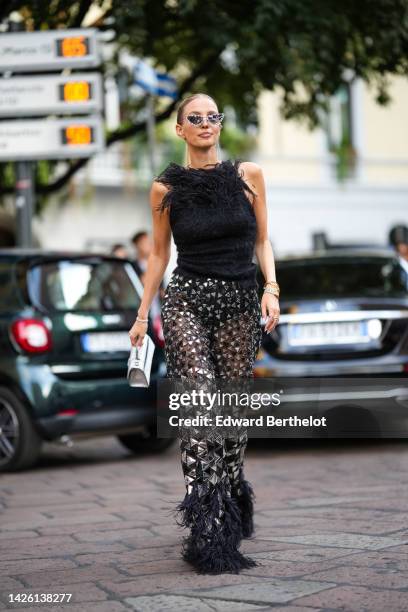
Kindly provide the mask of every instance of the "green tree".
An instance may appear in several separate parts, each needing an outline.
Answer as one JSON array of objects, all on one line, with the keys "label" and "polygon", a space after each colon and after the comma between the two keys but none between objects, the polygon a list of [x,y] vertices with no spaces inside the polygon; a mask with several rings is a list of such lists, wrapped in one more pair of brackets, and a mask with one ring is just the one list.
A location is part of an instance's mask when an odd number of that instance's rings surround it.
[{"label": "green tree", "polygon": [[[317,126],[328,107],[328,99],[343,84],[346,72],[352,78],[359,77],[376,86],[376,98],[379,104],[388,104],[387,76],[391,74],[407,75],[408,71],[408,0],[345,0],[341,2],[330,0],[208,0],[133,0],[129,2],[78,0],[51,0],[47,3],[40,0],[4,0],[0,6],[0,21],[5,19],[12,10],[19,10],[31,30],[80,26],[91,4],[101,8],[101,15],[96,24],[101,30],[113,30],[118,50],[107,69],[114,70],[118,67],[119,49],[126,49],[137,56],[150,59],[156,68],[168,71],[178,79],[180,97],[196,91],[205,91],[214,96],[220,107],[233,106],[240,126],[257,125],[256,100],[263,89],[282,91],[281,113],[284,118],[306,121],[310,128]],[[123,126],[107,135],[107,145],[130,137],[145,129],[145,123],[138,118],[143,102],[129,100],[126,104]],[[59,190],[87,160],[67,161],[66,171],[57,177],[48,171],[41,174],[50,177],[45,181],[37,175],[37,193],[46,194]],[[158,105],[156,121],[160,123],[171,116],[178,100]],[[5,174],[0,174],[0,195],[12,191],[13,185],[4,186]]]}]

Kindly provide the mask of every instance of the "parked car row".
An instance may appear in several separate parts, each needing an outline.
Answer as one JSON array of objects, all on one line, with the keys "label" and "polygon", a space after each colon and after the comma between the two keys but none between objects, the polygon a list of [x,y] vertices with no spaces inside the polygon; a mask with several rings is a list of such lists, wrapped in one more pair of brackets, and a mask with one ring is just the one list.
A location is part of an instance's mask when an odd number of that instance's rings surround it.
[{"label": "parked car row", "polygon": [[[60,439],[67,435],[116,434],[122,444],[133,452],[162,451],[174,441],[156,437],[155,404],[155,384],[146,389],[129,387],[125,376],[130,345],[128,333],[140,303],[142,286],[130,261],[103,255],[12,249],[0,251],[0,470],[25,468],[35,463],[40,453],[42,442]],[[162,330],[159,317],[149,321],[148,332],[156,343],[151,375],[152,382],[165,373]]]},{"label": "parked car row", "polygon": [[[348,248],[293,256],[276,262],[276,273],[281,292],[279,324],[270,335],[265,335],[255,367],[256,377],[284,377],[288,382],[291,394],[285,396],[286,406],[292,406],[291,399],[296,396],[296,414],[308,413],[317,396],[320,412],[329,407],[333,424],[346,417],[345,406],[353,406],[354,411],[350,412],[351,428],[364,435],[368,429],[374,434],[381,434],[385,429],[407,438],[408,426],[408,273],[392,250],[385,248]],[[296,380],[301,387],[307,377],[308,389],[297,393]],[[263,279],[260,273],[260,287]]]},{"label": "parked car row", "polygon": [[346,252],[330,251],[319,255],[311,254],[287,258],[276,262],[276,272],[281,291],[279,324],[271,335],[265,338],[263,348],[270,358],[268,367],[273,374],[286,376],[354,374],[366,372],[387,375],[391,373],[408,371],[408,275],[391,251],[379,249],[363,251],[350,249]]},{"label": "parked car row", "polygon": [[[91,253],[77,253],[20,249],[0,250],[0,471],[23,469],[33,465],[39,456],[43,442],[92,435],[116,435],[123,445],[134,453],[148,451],[161,452],[175,441],[156,437],[156,381],[165,375],[164,342],[160,314],[149,320],[148,332],[156,344],[149,388],[130,388],[126,379],[127,360],[130,344],[128,333],[140,303],[143,287],[130,260]],[[301,377],[367,377],[367,390],[375,377],[408,377],[408,277],[397,258],[388,248],[330,250],[276,260],[276,273],[281,291],[279,324],[270,336],[265,333],[254,371],[257,377],[284,377],[294,380]],[[260,291],[264,283],[260,269],[258,275]]]}]

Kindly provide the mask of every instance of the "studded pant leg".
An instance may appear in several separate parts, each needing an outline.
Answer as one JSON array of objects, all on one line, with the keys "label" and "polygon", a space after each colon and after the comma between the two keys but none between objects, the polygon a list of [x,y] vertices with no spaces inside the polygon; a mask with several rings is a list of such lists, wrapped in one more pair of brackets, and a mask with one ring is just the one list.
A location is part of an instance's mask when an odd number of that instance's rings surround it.
[{"label": "studded pant leg", "polygon": [[[236,499],[231,494],[231,482],[228,466],[224,436],[217,427],[181,427],[179,429],[182,467],[186,486],[186,494],[178,509],[181,514],[181,525],[191,528],[191,534],[183,541],[183,558],[194,565],[199,572],[206,573],[237,572],[243,568],[253,567],[256,563],[237,551],[242,534],[241,516]],[[219,344],[214,344],[214,336],[220,341],[221,335],[216,333],[220,311],[218,304],[229,298],[224,285],[217,279],[188,279],[179,273],[173,273],[162,304],[162,314],[167,372],[167,377],[179,384],[182,390],[202,389],[212,391],[216,372],[214,349],[221,350]],[[183,416],[188,415],[188,407],[183,411]],[[195,408],[194,415],[199,414]]]},{"label": "studded pant leg", "polygon": [[[250,386],[249,381],[253,380],[253,367],[261,343],[262,333],[260,325],[261,309],[256,289],[242,289],[230,286],[225,289],[228,299],[220,302],[219,308],[220,316],[213,335],[212,345],[214,352],[217,376],[231,380],[236,379],[234,386],[237,392],[250,392]],[[253,533],[253,504],[255,495],[251,485],[245,478],[243,470],[245,450],[247,445],[248,437],[246,426],[240,426],[235,429],[234,435],[225,439],[226,459],[232,494],[237,501],[241,516],[242,530],[243,537],[250,537]]]}]

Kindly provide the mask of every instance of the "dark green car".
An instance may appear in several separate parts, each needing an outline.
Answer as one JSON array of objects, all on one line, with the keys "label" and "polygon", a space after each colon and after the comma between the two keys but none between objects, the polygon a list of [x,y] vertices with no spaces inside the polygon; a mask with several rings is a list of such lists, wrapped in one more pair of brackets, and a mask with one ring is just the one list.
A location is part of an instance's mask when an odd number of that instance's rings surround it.
[{"label": "dark green car", "polygon": [[39,456],[42,442],[94,435],[117,435],[123,445],[134,453],[165,450],[174,440],[156,437],[156,380],[165,374],[165,368],[160,313],[150,318],[148,332],[156,344],[149,388],[131,388],[127,381],[127,363],[130,347],[128,331],[134,322],[141,298],[142,286],[131,261],[92,253],[80,253],[16,249],[2,249],[0,253],[0,471],[23,469],[33,465]]}]

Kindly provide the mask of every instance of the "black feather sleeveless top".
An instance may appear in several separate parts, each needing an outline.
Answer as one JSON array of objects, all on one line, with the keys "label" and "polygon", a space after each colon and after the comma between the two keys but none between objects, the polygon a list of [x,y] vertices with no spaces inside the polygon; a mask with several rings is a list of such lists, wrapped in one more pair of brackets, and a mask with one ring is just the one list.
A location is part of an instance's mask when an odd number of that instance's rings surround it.
[{"label": "black feather sleeveless top", "polygon": [[178,254],[176,272],[180,272],[187,276],[198,278],[210,276],[216,278],[236,281],[242,286],[248,288],[257,288],[256,265],[253,261],[255,241],[257,228],[255,213],[246,192],[254,193],[243,179],[239,169],[239,159],[234,162],[226,160],[209,169],[199,168],[187,168],[172,162],[154,179],[169,188],[158,208],[162,212],[169,208],[169,220]]}]

